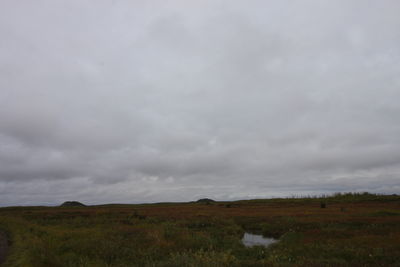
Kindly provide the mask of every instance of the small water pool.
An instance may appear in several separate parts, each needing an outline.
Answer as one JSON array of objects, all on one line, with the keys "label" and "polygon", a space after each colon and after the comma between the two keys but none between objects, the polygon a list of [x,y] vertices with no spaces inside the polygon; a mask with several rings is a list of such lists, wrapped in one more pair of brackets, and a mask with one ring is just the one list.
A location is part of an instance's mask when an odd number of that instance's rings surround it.
[{"label": "small water pool", "polygon": [[267,247],[272,244],[278,242],[278,240],[273,238],[268,238],[261,236],[263,235],[248,233],[246,231],[242,239],[242,243],[247,247],[258,246],[263,246]]}]

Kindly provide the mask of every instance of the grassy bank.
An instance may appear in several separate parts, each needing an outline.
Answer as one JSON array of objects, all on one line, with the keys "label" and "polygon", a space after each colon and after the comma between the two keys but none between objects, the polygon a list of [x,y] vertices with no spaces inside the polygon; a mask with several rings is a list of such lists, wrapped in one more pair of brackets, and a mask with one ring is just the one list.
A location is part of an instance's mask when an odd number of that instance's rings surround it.
[{"label": "grassy bank", "polygon": [[[4,266],[262,266],[399,266],[400,250],[400,197],[395,195],[390,196],[367,194],[339,194],[330,196],[206,203],[170,203],[146,205],[108,205],[84,207],[13,207],[0,209],[0,230],[7,233],[12,242],[11,248]],[[280,238],[279,242],[267,248],[261,247],[246,248],[241,243],[241,238],[245,230],[261,232],[265,235]]]}]

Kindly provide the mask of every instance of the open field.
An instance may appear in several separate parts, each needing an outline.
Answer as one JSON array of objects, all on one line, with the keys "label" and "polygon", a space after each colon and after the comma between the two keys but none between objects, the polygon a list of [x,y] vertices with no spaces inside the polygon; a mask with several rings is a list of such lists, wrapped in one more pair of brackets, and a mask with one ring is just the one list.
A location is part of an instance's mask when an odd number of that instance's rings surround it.
[{"label": "open field", "polygon": [[[107,205],[83,207],[16,207],[0,208],[0,232],[5,233],[11,244],[4,266],[181,266],[400,266],[400,195],[380,196],[369,194],[347,194],[321,198],[299,198],[203,203],[168,203],[133,205]],[[281,241],[267,248],[255,246],[247,249],[241,242],[244,231],[261,232],[266,236],[277,237]],[[321,202],[326,203],[326,208],[321,208]]]}]

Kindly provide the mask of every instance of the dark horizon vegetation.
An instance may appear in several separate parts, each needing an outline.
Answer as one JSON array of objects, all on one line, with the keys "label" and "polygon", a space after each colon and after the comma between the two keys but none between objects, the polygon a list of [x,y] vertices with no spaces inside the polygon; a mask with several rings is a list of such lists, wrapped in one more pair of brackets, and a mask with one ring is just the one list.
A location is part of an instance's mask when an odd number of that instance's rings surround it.
[{"label": "dark horizon vegetation", "polygon": [[[108,204],[89,206],[68,205],[56,207],[35,206],[6,207],[0,208],[0,239],[6,240],[0,248],[0,255],[7,255],[2,266],[141,266],[399,266],[400,250],[400,195],[373,194],[366,193],[337,193],[329,195],[231,201],[214,201],[206,198],[199,202],[175,203],[119,204]],[[279,242],[268,247],[246,247],[240,242],[244,232],[261,233],[267,237],[279,238]]]},{"label": "dark horizon vegetation", "polygon": [[97,206],[120,205],[145,205],[168,204],[174,204],[197,203],[215,202],[222,203],[235,202],[258,201],[262,201],[271,200],[278,201],[296,199],[300,199],[304,200],[309,199],[325,199],[332,200],[347,199],[345,200],[356,199],[358,200],[363,199],[370,199],[374,196],[375,198],[389,196],[400,196],[400,194],[375,193],[365,192],[336,192],[331,194],[327,193],[315,194],[314,195],[308,194],[294,194],[286,196],[280,197],[272,197],[244,199],[228,200],[217,200],[210,198],[202,198],[197,200],[185,201],[168,201],[146,202],[128,203],[116,202],[106,203],[92,204],[88,204],[82,201],[72,200],[67,200],[58,204],[54,204],[24,205],[18,205],[0,206],[0,208],[25,207],[48,207],[71,206],[86,206],[93,207]]}]

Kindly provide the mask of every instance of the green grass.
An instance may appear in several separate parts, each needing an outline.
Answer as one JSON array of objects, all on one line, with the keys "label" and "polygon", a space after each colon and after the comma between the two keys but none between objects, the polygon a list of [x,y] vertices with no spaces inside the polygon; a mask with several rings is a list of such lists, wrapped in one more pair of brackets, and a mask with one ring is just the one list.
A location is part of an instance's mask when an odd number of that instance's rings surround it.
[{"label": "green grass", "polygon": [[[168,203],[133,205],[107,205],[84,207],[9,207],[0,209],[0,231],[5,231],[13,242],[5,266],[139,266],[399,266],[400,250],[400,196],[386,195],[360,194],[338,194],[331,196],[282,199],[236,201],[231,203],[218,202],[207,205],[199,203]],[[278,238],[281,240],[267,248],[259,246],[248,248],[242,245],[241,240],[244,231],[251,231]],[[326,202],[326,208],[320,209],[320,201]]]}]

